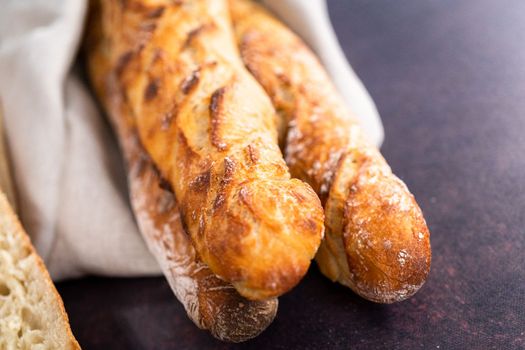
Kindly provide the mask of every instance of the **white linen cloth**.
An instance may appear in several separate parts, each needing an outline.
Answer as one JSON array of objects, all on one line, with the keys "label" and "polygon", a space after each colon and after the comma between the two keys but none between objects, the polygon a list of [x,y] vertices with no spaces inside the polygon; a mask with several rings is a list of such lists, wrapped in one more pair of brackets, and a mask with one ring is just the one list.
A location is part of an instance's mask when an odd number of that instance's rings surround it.
[{"label": "white linen cloth", "polygon": [[[56,280],[90,274],[125,276],[160,274],[160,269],[143,242],[129,205],[125,175],[116,142],[106,121],[97,109],[89,90],[74,65],[87,9],[87,0],[4,0],[0,9],[0,99],[3,106],[6,139],[18,201],[19,215],[34,244],[46,263],[52,277]],[[336,85],[375,143],[379,145],[383,136],[381,123],[376,109],[370,97],[344,57],[329,21],[325,2],[321,0],[263,0],[265,4],[273,10],[315,50],[333,78]]]}]

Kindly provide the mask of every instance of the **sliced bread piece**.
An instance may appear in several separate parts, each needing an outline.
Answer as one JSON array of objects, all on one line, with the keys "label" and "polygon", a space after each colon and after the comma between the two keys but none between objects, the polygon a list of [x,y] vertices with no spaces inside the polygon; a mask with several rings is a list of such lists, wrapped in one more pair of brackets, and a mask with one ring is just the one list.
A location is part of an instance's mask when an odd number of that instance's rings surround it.
[{"label": "sliced bread piece", "polygon": [[3,193],[0,192],[0,350],[23,349],[80,349],[79,345],[72,334],[62,301],[41,259],[35,251],[29,239]]}]

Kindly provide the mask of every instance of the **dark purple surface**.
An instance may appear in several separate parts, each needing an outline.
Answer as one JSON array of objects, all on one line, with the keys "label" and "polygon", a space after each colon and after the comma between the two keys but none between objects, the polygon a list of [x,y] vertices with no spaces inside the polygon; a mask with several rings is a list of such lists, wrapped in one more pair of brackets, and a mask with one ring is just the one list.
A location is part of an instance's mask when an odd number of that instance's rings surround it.
[{"label": "dark purple surface", "polygon": [[[377,305],[364,301],[346,289],[323,278],[315,267],[298,287],[280,299],[278,318],[261,336],[240,346],[248,348],[369,349],[525,349],[525,1],[500,1],[340,0],[328,2],[337,33],[347,55],[374,98],[382,115],[386,133],[383,153],[395,171],[409,186],[424,211],[432,234],[433,262],[430,277],[420,292],[408,301],[393,305]],[[222,348],[237,347],[218,342],[192,324],[162,278],[132,279],[91,278],[57,284],[68,311],[74,332],[84,349],[129,349]]]}]

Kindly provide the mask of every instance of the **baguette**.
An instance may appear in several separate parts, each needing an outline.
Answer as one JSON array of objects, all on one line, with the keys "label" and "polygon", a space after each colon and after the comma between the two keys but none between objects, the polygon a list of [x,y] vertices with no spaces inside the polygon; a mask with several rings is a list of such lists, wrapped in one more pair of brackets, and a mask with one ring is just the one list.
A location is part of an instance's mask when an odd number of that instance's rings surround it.
[{"label": "baguette", "polygon": [[128,105],[135,121],[141,142],[162,176],[173,190],[178,201],[182,221],[200,258],[219,276],[230,283],[246,298],[260,300],[278,296],[295,286],[304,275],[319,246],[324,230],[324,214],[319,199],[310,186],[299,180],[291,178],[277,143],[276,118],[271,102],[261,88],[244,68],[235,45],[226,0],[158,1],[153,5],[146,0],[102,1],[103,50],[118,76],[118,85],[104,100],[110,100],[121,94]]},{"label": "baguette", "polygon": [[136,128],[135,120],[129,105],[122,94],[116,93],[120,89],[117,75],[104,51],[104,41],[101,30],[101,13],[96,4],[92,3],[88,25],[89,31],[85,46],[87,50],[88,68],[93,86],[99,98],[107,108],[111,123],[116,134],[127,165],[129,187],[132,207],[141,232],[150,250],[157,260],[169,284],[177,298],[183,305],[190,319],[200,328],[209,330],[213,336],[223,341],[240,342],[253,338],[263,331],[273,320],[276,314],[278,303],[276,298],[263,301],[250,301],[241,296],[231,284],[218,278],[198,257],[192,244],[182,225],[178,204],[174,195],[170,188],[161,177],[154,163],[142,146]]},{"label": "baguette", "polygon": [[81,349],[72,333],[62,301],[41,259],[35,251],[30,241],[9,204],[4,194],[0,191],[0,349]]},{"label": "baguette", "polygon": [[405,184],[394,175],[379,151],[366,140],[357,122],[350,113],[315,56],[298,37],[257,4],[247,0],[229,0],[230,8],[236,36],[243,61],[248,69],[268,93],[285,127],[285,156],[292,175],[309,183],[320,197],[325,209],[326,236],[316,257],[320,269],[326,276],[347,286],[363,297],[375,302],[389,303],[405,299],[412,295],[423,285],[430,268],[431,255],[429,233],[421,211]]}]

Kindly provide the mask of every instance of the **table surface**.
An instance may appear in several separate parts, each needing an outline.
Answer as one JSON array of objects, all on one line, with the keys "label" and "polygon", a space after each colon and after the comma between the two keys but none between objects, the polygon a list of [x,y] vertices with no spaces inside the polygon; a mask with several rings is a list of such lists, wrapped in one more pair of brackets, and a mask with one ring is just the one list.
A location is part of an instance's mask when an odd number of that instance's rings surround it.
[{"label": "table surface", "polygon": [[392,305],[377,305],[361,299],[348,290],[325,279],[314,265],[300,286],[281,298],[278,316],[272,325],[258,338],[240,345],[223,344],[194,326],[162,278],[89,278],[59,283],[57,288],[63,297],[75,335],[84,349],[246,348],[372,349],[510,349],[525,348],[525,130],[525,1],[464,0],[460,1],[380,0],[329,0],[330,14],[346,54],[374,98],[384,122],[386,137],[382,150],[396,174],[406,182],[424,211],[430,229],[433,252],[432,270],[425,286],[410,300]]}]

